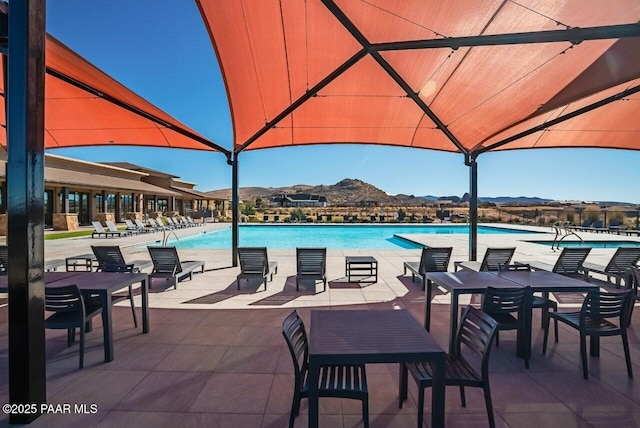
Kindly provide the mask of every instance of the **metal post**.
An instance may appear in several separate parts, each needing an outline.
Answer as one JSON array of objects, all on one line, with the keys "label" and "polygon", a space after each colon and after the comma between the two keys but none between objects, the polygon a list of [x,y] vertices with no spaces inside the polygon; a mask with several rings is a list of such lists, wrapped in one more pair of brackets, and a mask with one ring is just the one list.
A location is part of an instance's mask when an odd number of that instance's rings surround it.
[{"label": "metal post", "polygon": [[35,412],[10,413],[9,420],[11,424],[30,423],[40,415],[40,405],[46,402],[46,369],[44,323],[44,280],[43,276],[44,242],[44,84],[45,62],[45,0],[24,0],[12,3],[9,19],[9,52],[7,99],[8,203],[7,243],[10,249],[8,274],[9,308],[9,399],[12,404],[31,404],[36,405]]},{"label": "metal post", "polygon": [[236,267],[238,264],[239,228],[239,192],[238,169],[238,153],[234,153],[232,160],[231,158],[232,174],[232,266]]},{"label": "metal post", "polygon": [[477,182],[477,161],[475,157],[471,157],[467,164],[469,166],[470,180],[469,220],[469,260],[473,261],[477,260],[477,240],[478,218],[478,205]]}]

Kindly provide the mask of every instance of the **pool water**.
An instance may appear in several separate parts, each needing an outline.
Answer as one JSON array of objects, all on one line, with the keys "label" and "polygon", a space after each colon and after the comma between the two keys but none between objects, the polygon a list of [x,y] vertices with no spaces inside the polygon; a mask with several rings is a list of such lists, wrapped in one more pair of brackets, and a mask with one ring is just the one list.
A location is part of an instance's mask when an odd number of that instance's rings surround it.
[{"label": "pool water", "polygon": [[[240,225],[239,232],[239,246],[263,246],[274,249],[292,249],[298,247],[325,247],[329,249],[382,249],[421,248],[419,245],[394,236],[398,234],[468,234],[468,225],[347,225]],[[204,249],[231,249],[231,227],[220,231],[209,232],[169,242],[179,248]],[[503,234],[532,233],[532,232],[492,227],[478,226],[478,234]]]},{"label": "pool water", "polygon": [[[632,241],[561,241],[558,243],[557,241],[554,245],[563,248],[567,247],[572,248],[591,247],[592,248],[617,248],[621,247],[630,248],[640,248],[640,242]],[[542,245],[551,246],[553,242],[549,241],[526,241],[528,242]]]}]

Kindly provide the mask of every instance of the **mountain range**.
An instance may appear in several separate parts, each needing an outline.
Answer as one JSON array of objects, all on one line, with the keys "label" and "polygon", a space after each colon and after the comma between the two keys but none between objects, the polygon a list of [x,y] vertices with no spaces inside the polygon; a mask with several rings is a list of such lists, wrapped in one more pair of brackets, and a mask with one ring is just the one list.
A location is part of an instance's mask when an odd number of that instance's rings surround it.
[{"label": "mountain range", "polygon": [[[417,206],[425,204],[430,204],[438,200],[459,203],[467,202],[470,196],[467,192],[461,196],[437,196],[431,195],[419,196],[403,194],[391,195],[372,185],[361,180],[346,178],[333,185],[310,185],[300,184],[282,187],[240,187],[240,200],[253,202],[257,199],[268,200],[276,196],[284,194],[307,193],[325,196],[331,205],[336,206],[368,201],[374,201],[379,204],[399,206]],[[501,196],[497,197],[479,197],[479,202],[491,203],[503,205],[541,205],[556,202],[552,199],[522,196],[514,197]],[[222,189],[205,192],[211,198],[226,199],[231,199],[231,189]],[[628,205],[628,203],[607,201],[602,203]]]}]

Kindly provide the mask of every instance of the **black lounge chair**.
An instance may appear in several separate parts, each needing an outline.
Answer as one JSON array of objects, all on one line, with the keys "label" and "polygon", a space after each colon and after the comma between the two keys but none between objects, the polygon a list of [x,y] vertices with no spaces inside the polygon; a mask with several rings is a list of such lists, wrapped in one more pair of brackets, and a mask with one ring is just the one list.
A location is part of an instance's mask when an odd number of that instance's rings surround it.
[{"label": "black lounge chair", "polygon": [[[369,427],[368,404],[368,394],[365,364],[355,365],[321,366],[318,382],[318,396],[354,399],[361,400],[364,426],[365,428]],[[308,359],[309,353],[307,336],[304,324],[297,311],[293,311],[282,323],[282,333],[285,339],[292,357],[294,369],[294,391],[289,423],[289,428],[293,428],[296,417],[299,413],[301,399],[309,397],[308,378]]]},{"label": "black lounge chair", "polygon": [[404,274],[406,275],[408,269],[412,274],[412,281],[415,281],[415,277],[418,276],[422,279],[422,288],[425,289],[426,277],[426,272],[447,272],[452,251],[452,247],[434,248],[425,247],[422,251],[420,262],[404,262]]},{"label": "black lounge chair", "polygon": [[[143,260],[128,264],[125,261],[119,246],[92,246],[91,247],[98,264],[97,271],[104,272],[138,273],[143,268],[151,265],[151,261]],[[112,303],[114,304],[126,299],[130,300],[130,303],[135,327],[137,328],[137,319],[133,297],[132,285],[129,285],[127,294],[121,295],[116,295],[112,296]],[[99,302],[99,296],[97,298]]]},{"label": "black lounge chair", "polygon": [[[588,379],[588,363],[586,345],[586,336],[609,336],[620,335],[622,339],[628,375],[629,379],[633,377],[626,327],[629,325],[630,307],[633,303],[632,290],[627,290],[623,292],[613,293],[594,291],[590,291],[587,295],[579,312],[556,312],[549,315],[554,319],[555,342],[558,343],[558,320],[579,331],[580,337],[580,352],[584,379]],[[545,328],[543,344],[543,354],[546,353],[549,325],[548,320]],[[618,325],[608,320],[618,318]]]},{"label": "black lounge chair", "polygon": [[58,287],[45,287],[45,310],[54,313],[45,319],[45,328],[54,329],[67,329],[67,343],[69,347],[75,340],[75,329],[79,328],[79,368],[83,368],[84,362],[85,332],[85,324],[89,322],[93,317],[102,313],[102,306],[85,303],[76,284]]},{"label": "black lounge chair", "polygon": [[[203,273],[205,268],[204,261],[180,261],[176,247],[154,247],[147,247],[153,263],[153,270],[150,275],[150,279],[158,277],[164,278],[169,282],[169,286],[173,285],[177,290],[177,283],[183,280],[187,277],[192,280],[192,274],[196,269],[200,268]],[[152,281],[150,281],[150,289]]]},{"label": "black lounge chair", "polygon": [[628,268],[637,264],[640,259],[640,248],[629,248],[619,247],[616,251],[607,265],[605,266],[592,263],[584,262],[582,266],[585,273],[585,280],[589,280],[589,272],[601,274],[607,276],[607,281],[611,282],[611,278],[615,278],[616,287],[619,288],[622,280],[623,279]]},{"label": "black lounge chair", "polygon": [[[450,386],[459,386],[462,407],[466,407],[465,387],[476,387],[483,388],[489,425],[491,428],[495,428],[495,424],[489,382],[489,357],[492,344],[496,335],[498,326],[495,320],[485,313],[469,305],[463,312],[460,324],[456,335],[455,352],[446,358],[445,385]],[[432,376],[433,372],[430,364],[426,363],[401,364],[399,392],[399,405],[401,409],[403,401],[407,399],[407,372],[411,374],[418,386],[419,393],[418,400],[418,426],[423,427],[424,399],[424,389],[433,385]],[[476,365],[469,362],[461,352],[462,344],[469,352],[480,358],[480,373],[475,369]]]},{"label": "black lounge chair", "polygon": [[267,288],[267,278],[271,281],[273,277],[277,272],[278,262],[268,261],[267,248],[265,247],[239,247],[238,252],[239,262],[241,271],[237,278],[237,288],[240,289],[240,279],[254,279],[259,278],[264,282],[265,292]]},{"label": "black lounge chair", "polygon": [[300,281],[308,279],[314,281],[314,283],[319,280],[323,281],[323,291],[326,291],[327,280],[326,277],[326,248],[296,248],[297,273],[296,274],[296,291],[298,291]]},{"label": "black lounge chair", "polygon": [[483,259],[481,262],[473,261],[458,261],[454,262],[455,270],[463,269],[475,271],[491,271],[495,272],[499,271],[499,265],[506,265],[510,264],[512,258],[516,248],[512,247],[513,248],[487,248]]}]

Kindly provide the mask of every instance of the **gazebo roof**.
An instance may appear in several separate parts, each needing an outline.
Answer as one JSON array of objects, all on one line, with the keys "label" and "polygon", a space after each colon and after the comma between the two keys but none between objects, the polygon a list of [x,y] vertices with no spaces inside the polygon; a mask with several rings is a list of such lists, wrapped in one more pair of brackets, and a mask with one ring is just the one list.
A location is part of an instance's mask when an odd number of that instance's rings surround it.
[{"label": "gazebo roof", "polygon": [[[527,3],[507,0],[461,0],[453,2],[418,0],[333,0],[230,2],[197,1],[219,61],[227,89],[233,123],[235,151],[307,144],[342,143],[364,143],[423,148],[475,155],[491,149],[518,149],[544,147],[599,147],[640,150],[640,54],[640,3],[636,0],[540,0]],[[564,121],[568,113],[585,113]],[[611,102],[590,111],[609,97]]]}]

